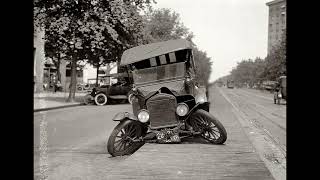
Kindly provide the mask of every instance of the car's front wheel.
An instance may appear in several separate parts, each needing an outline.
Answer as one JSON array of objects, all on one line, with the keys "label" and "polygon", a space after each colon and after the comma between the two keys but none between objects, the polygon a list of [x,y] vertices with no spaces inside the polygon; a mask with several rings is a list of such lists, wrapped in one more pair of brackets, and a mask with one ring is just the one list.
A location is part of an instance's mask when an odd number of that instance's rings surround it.
[{"label": "car's front wheel", "polygon": [[210,142],[214,144],[222,144],[226,141],[227,137],[227,133],[223,125],[216,118],[206,111],[202,110],[203,109],[198,109],[191,115],[189,119],[189,123],[195,131],[201,132],[201,136]]},{"label": "car's front wheel", "polygon": [[129,155],[133,153],[138,149],[145,143],[143,142],[137,142],[133,141],[136,140],[145,135],[144,129],[140,122],[127,120],[121,122],[115,127],[108,140],[107,145],[108,152],[113,156],[118,156]]},{"label": "car's front wheel", "polygon": [[107,96],[103,93],[100,93],[96,95],[94,99],[96,105],[102,106],[106,104],[108,100]]}]

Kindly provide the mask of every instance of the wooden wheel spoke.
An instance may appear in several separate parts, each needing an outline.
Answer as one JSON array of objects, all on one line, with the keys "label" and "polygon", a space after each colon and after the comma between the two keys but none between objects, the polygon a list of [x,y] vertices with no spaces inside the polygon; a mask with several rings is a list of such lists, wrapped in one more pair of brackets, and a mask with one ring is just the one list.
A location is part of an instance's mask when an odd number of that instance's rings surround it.
[{"label": "wooden wheel spoke", "polygon": [[[117,149],[120,150],[120,148],[123,143],[122,143],[122,141],[118,143],[117,143],[117,145],[116,144],[114,144],[114,149]],[[119,147],[119,149],[118,148]],[[120,147],[119,146],[120,146]]]},{"label": "wooden wheel spoke", "polygon": [[124,136],[126,134],[124,129],[121,129],[121,133],[123,133],[120,135]]},{"label": "wooden wheel spoke", "polygon": [[115,141],[114,144],[115,144],[122,141],[124,139],[119,139]]},{"label": "wooden wheel spoke", "polygon": [[119,148],[120,151],[125,144],[125,142],[122,142]]},{"label": "wooden wheel spoke", "polygon": [[125,134],[126,132],[128,134],[130,132],[131,126],[129,123],[128,125],[124,127]]},{"label": "wooden wheel spoke", "polygon": [[130,137],[135,137],[136,135],[136,129],[134,128],[129,134]]},{"label": "wooden wheel spoke", "polygon": [[218,139],[219,137],[220,136],[216,135],[212,130],[210,133],[214,139]]},{"label": "wooden wheel spoke", "polygon": [[213,129],[211,130],[220,134],[220,131],[215,129]]}]

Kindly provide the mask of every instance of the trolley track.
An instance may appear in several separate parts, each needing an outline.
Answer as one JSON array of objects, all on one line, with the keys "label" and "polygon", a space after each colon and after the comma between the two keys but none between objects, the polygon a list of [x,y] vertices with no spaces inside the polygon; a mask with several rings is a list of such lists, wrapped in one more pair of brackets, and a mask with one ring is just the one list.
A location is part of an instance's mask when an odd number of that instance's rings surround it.
[{"label": "trolley track", "polygon": [[[274,112],[274,110],[270,110],[270,106],[264,106],[253,101],[251,96],[242,92],[240,93],[237,91],[226,89],[225,93],[234,103],[240,111],[242,111],[248,118],[254,126],[262,130],[270,139],[281,151],[281,152],[286,158],[286,142],[285,138],[286,134],[286,127],[278,122],[282,122],[285,121],[285,118],[277,113]],[[277,132],[276,136],[274,132]],[[281,141],[279,137],[280,137],[281,135]]]}]

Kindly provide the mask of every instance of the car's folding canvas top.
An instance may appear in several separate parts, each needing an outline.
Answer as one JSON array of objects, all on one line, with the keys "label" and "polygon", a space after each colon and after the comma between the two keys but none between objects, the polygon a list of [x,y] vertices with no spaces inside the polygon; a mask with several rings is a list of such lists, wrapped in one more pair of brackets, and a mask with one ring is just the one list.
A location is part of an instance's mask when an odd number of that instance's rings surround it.
[{"label": "car's folding canvas top", "polygon": [[172,40],[161,42],[148,44],[139,46],[132,48],[129,49],[124,52],[121,59],[121,65],[126,65],[150,58],[161,55],[180,50],[189,49],[193,48],[192,47],[190,42],[186,40],[182,39],[177,39],[179,40]]}]

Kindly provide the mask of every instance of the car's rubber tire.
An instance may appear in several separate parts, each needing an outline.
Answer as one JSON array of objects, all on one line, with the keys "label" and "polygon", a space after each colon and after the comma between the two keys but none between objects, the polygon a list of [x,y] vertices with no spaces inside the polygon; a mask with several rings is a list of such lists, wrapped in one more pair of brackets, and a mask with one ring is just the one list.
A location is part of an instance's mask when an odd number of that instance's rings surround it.
[{"label": "car's rubber tire", "polygon": [[[203,131],[205,132],[200,135],[203,137],[208,141],[214,144],[223,144],[227,139],[227,133],[224,127],[219,120],[212,115],[208,112],[202,109],[199,109],[192,113],[187,122],[195,131],[201,132]],[[217,136],[217,134],[215,133],[219,133],[220,136]],[[212,132],[208,132],[209,128]],[[213,123],[214,127],[211,127]],[[207,131],[208,135],[205,135]],[[212,139],[210,135],[212,135],[213,139]],[[217,139],[216,136],[219,137]],[[217,127],[216,128],[216,129],[213,128]]]},{"label": "car's rubber tire", "polygon": [[78,91],[82,91],[84,89],[80,86],[78,86],[77,89]]},{"label": "car's rubber tire", "polygon": [[103,106],[103,105],[107,104],[108,100],[107,96],[103,93],[98,93],[100,94],[95,95],[94,100],[95,104],[99,106]]},{"label": "car's rubber tire", "polygon": [[[136,121],[127,120],[120,122],[114,129],[109,137],[107,144],[107,149],[109,153],[113,156],[118,156],[129,155],[133,153],[137,150],[142,146],[144,145],[144,142],[133,142],[128,139],[128,141],[124,138],[128,136],[132,138],[139,139],[139,138],[144,136],[145,134],[144,129],[140,122]],[[123,150],[120,148],[123,147]],[[118,145],[114,144],[118,143]],[[115,139],[120,138],[117,140]],[[118,134],[121,133],[120,135]],[[125,145],[130,145],[128,146]]]},{"label": "car's rubber tire", "polygon": [[87,84],[83,86],[83,89],[86,90],[90,89],[90,85],[88,84]]}]

